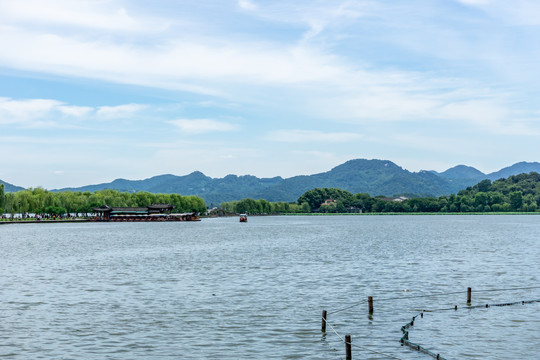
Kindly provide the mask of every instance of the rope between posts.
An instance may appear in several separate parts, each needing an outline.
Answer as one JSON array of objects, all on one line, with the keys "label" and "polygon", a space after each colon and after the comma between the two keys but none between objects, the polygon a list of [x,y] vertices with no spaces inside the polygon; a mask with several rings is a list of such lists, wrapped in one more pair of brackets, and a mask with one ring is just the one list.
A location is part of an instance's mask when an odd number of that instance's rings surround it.
[{"label": "rope between posts", "polygon": [[[464,306],[460,308],[468,309],[485,308],[495,306],[499,307],[504,306],[509,306],[521,304],[527,304],[536,302],[540,302],[540,299],[534,299],[536,300],[531,300],[512,302],[506,303],[488,304],[476,305],[472,306],[470,305]],[[458,306],[456,305],[457,306],[447,308],[418,310],[416,311],[427,312],[434,312],[443,311],[458,310]]]},{"label": "rope between posts", "polygon": [[[408,323],[402,326],[401,330],[404,334],[400,340],[401,343],[410,347],[415,350],[420,351],[438,360],[446,360],[446,359],[435,353],[427,349],[416,343],[409,341],[408,337],[409,333],[408,329],[413,326],[416,319],[420,315],[422,319],[425,312],[431,312],[449,310],[457,310],[457,305],[453,308],[428,310],[425,310],[412,317],[412,320]],[[536,299],[534,300],[527,300],[514,302],[493,304],[489,304],[473,306],[467,306],[464,308],[468,309],[487,308],[495,306],[509,306],[521,304],[523,305],[538,302],[540,302],[540,299]]]},{"label": "rope between posts", "polygon": [[340,335],[330,323],[326,322],[326,323],[344,344],[348,344],[354,347],[373,353],[377,354],[382,355],[389,358],[401,360],[400,358],[395,357],[391,355],[376,351],[362,346],[354,344],[350,342],[346,342],[344,338]]},{"label": "rope between posts", "polygon": [[350,309],[359,305],[366,302],[366,300],[364,300],[357,303],[355,303],[347,307],[339,309],[334,311],[328,312],[328,315],[334,314],[336,313]]},{"label": "rope between posts", "polygon": [[[422,295],[408,296],[397,297],[385,298],[377,298],[377,302],[383,301],[398,300],[402,300],[418,298],[426,298],[438,296],[450,295],[463,294],[463,291],[455,291],[457,292],[435,293]],[[510,291],[523,290],[540,289],[540,286],[534,286],[532,287],[509,288],[501,289],[492,289],[478,290],[474,290],[475,293],[488,292],[495,292]],[[366,300],[363,300],[356,303],[354,303],[346,307],[332,311],[333,312],[328,312],[329,315],[344,311],[350,309],[366,302]]]},{"label": "rope between posts", "polygon": [[[424,312],[432,312],[458,310],[458,305],[452,307],[435,309],[422,310],[411,319],[413,320],[400,328],[404,334],[400,340],[401,344],[409,346],[411,348],[429,355],[438,360],[447,360],[438,354],[436,354],[418,344],[409,341],[408,337],[409,333],[408,328],[414,325],[415,319],[420,315],[423,319]],[[376,351],[360,345],[354,344],[348,339],[349,335],[343,338],[327,320],[327,315],[335,314],[342,311],[352,308],[361,304],[366,303],[366,299],[340,309],[329,312],[325,310],[322,317],[323,323],[323,330],[324,332],[327,324],[340,340],[348,346],[353,347],[367,351],[374,354],[378,354],[393,359],[400,359],[395,356]],[[401,300],[405,299],[424,298],[447,295],[463,294],[463,291],[454,291],[456,292],[436,293],[421,295],[393,297],[378,299],[378,301]],[[513,305],[540,302],[540,299],[532,300],[492,304],[478,305],[473,306],[469,305],[461,307],[466,309],[487,308],[491,306],[509,306]],[[532,286],[530,287],[507,288],[499,289],[491,289],[475,290],[476,293],[489,292],[497,292],[523,290],[539,289],[540,286]],[[370,308],[371,311],[372,298],[369,296]],[[471,288],[468,288],[469,296],[468,302],[470,300],[470,294]]]},{"label": "rope between posts", "polygon": [[395,357],[391,355],[380,352],[366,348],[352,343],[348,343],[353,347],[361,349],[377,354],[390,358],[399,360],[403,360],[401,358]]},{"label": "rope between posts", "polygon": [[416,343],[414,343],[408,340],[409,331],[407,330],[412,326],[414,326],[414,322],[417,317],[420,316],[423,318],[423,311],[413,317],[411,321],[403,326],[402,326],[401,330],[404,334],[400,341],[401,343],[410,347],[415,350],[422,352],[438,360],[446,360],[445,358],[427,349]]},{"label": "rope between posts", "polygon": [[345,339],[339,335],[339,334],[330,323],[326,322],[326,325],[330,326],[330,327],[335,334],[339,337],[341,341],[345,343]]},{"label": "rope between posts", "polygon": [[515,288],[497,289],[492,289],[478,290],[474,290],[474,292],[488,292],[507,291],[522,290],[539,289],[540,287],[540,286],[535,286],[531,287],[525,287]]}]

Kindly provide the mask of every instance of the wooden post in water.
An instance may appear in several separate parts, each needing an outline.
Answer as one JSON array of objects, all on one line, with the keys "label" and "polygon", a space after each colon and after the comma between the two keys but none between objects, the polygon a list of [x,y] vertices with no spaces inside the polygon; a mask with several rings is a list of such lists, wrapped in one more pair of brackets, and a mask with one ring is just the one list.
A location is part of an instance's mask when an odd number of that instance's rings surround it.
[{"label": "wooden post in water", "polygon": [[328,311],[324,310],[322,312],[322,326],[321,330],[322,332],[326,332],[326,326],[327,312]]},{"label": "wooden post in water", "polygon": [[351,342],[351,335],[347,334],[348,335],[345,335],[346,354],[346,360],[352,360]]},{"label": "wooden post in water", "polygon": [[471,287],[468,287],[467,292],[467,304],[470,305],[471,303],[472,295],[472,291]]},{"label": "wooden post in water", "polygon": [[368,302],[369,310],[369,314],[372,315],[374,310],[373,309],[373,298],[372,296],[368,296]]}]

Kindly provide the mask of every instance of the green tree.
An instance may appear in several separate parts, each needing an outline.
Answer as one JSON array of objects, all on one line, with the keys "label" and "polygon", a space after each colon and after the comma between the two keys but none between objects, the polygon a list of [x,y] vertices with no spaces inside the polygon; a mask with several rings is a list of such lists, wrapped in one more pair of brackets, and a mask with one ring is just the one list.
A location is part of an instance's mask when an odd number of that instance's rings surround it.
[{"label": "green tree", "polygon": [[5,188],[4,184],[0,184],[0,213],[2,213],[4,212],[5,198]]},{"label": "green tree", "polygon": [[262,199],[257,200],[259,210],[260,208],[260,213],[266,214],[270,214],[272,212],[272,208],[270,202],[267,202],[269,201],[263,199]]},{"label": "green tree", "polygon": [[5,212],[9,213],[11,215],[11,219],[15,218],[14,217],[14,213],[16,212],[16,208],[15,204],[16,202],[16,198],[15,193],[6,193],[4,197],[4,202]]},{"label": "green tree", "polygon": [[299,212],[305,213],[309,213],[311,212],[311,208],[308,202],[302,202],[300,206]]},{"label": "green tree", "polygon": [[311,209],[316,209],[320,207],[325,201],[330,199],[335,200],[342,203],[345,207],[351,206],[354,201],[353,195],[349,192],[344,190],[333,188],[315,188],[315,189],[307,191],[298,198],[297,203],[302,204],[303,202],[307,202]]},{"label": "green tree", "polygon": [[43,212],[49,215],[54,216],[60,216],[65,214],[66,213],[66,209],[60,206],[49,206],[45,208]]},{"label": "green tree", "polygon": [[492,206],[496,204],[503,204],[504,202],[504,198],[502,194],[502,193],[497,192],[493,191],[490,191],[488,194],[488,202],[490,206]]},{"label": "green tree", "polygon": [[492,187],[491,184],[491,180],[487,179],[485,180],[483,180],[476,185],[475,188],[480,192],[488,192],[490,191]]},{"label": "green tree", "polygon": [[533,195],[534,194],[529,193],[523,197],[523,211],[531,212],[535,212],[536,211],[538,207]]},{"label": "green tree", "polygon": [[373,203],[375,202],[374,200],[369,194],[365,193],[358,193],[354,195],[353,196],[353,200],[351,206],[356,207],[362,210],[362,212],[370,212],[372,209]]},{"label": "green tree", "polygon": [[510,206],[512,210],[516,211],[520,210],[523,204],[523,199],[522,192],[520,191],[514,191],[509,194]]},{"label": "green tree", "polygon": [[480,192],[476,193],[474,200],[475,205],[486,205],[488,201],[488,195],[484,192]]},{"label": "green tree", "polygon": [[321,205],[319,209],[319,212],[326,213],[334,213],[338,212],[337,206],[337,202],[333,202],[326,205],[326,204]]}]

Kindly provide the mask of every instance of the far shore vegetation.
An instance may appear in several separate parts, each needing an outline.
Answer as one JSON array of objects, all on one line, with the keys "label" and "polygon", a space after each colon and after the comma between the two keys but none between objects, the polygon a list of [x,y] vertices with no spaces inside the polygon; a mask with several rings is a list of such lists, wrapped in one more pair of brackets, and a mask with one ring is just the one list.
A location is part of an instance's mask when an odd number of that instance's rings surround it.
[{"label": "far shore vegetation", "polygon": [[388,197],[382,196],[373,197],[365,193],[353,194],[344,190],[333,188],[317,188],[307,191],[299,197],[296,202],[272,202],[262,199],[246,199],[222,203],[219,208],[207,209],[204,200],[197,196],[184,196],[177,194],[157,194],[146,192],[122,192],[114,190],[102,190],[94,192],[53,192],[40,188],[28,189],[12,193],[5,193],[3,184],[0,184],[0,214],[5,222],[17,217],[23,219],[38,215],[44,218],[87,217],[93,213],[93,208],[103,205],[114,207],[143,207],[151,204],[166,203],[175,206],[174,212],[197,212],[201,214],[220,215],[227,215],[243,213],[252,214],[410,214],[494,214],[503,213],[507,214],[540,213],[540,174],[533,172],[494,181],[484,180],[455,194],[437,197],[401,196]]},{"label": "far shore vegetation", "polygon": [[401,214],[408,213],[451,214],[466,213],[470,214],[501,213],[534,213],[540,211],[540,174],[533,172],[528,174],[513,175],[508,178],[495,181],[484,180],[473,186],[454,194],[438,197],[420,197],[398,196],[391,197],[379,196],[373,197],[365,193],[353,194],[344,190],[333,188],[316,188],[308,191],[301,195],[295,203],[277,202],[272,203],[265,200],[246,199],[224,203],[220,206],[224,211],[232,213],[270,214],[275,213],[292,214],[296,213],[329,214],[361,213],[366,214]]}]

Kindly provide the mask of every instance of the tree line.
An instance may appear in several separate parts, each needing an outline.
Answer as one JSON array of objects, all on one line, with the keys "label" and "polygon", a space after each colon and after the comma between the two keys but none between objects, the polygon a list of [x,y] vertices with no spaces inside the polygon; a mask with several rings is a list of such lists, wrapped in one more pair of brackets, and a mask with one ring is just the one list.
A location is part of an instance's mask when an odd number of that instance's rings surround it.
[{"label": "tree line", "polygon": [[152,204],[165,203],[175,206],[174,212],[206,212],[206,205],[202,198],[195,196],[182,196],[178,194],[157,194],[146,192],[139,192],[131,193],[112,190],[102,190],[94,192],[51,192],[41,188],[28,189],[12,193],[5,193],[3,184],[0,184],[0,213],[7,213],[12,215],[16,213],[26,213],[56,215],[72,214],[70,215],[93,213],[93,208],[103,205],[114,207],[144,207]]},{"label": "tree line", "polygon": [[[388,198],[381,196],[373,197],[366,193],[353,194],[345,190],[333,188],[317,188],[307,191],[299,197],[296,202],[272,202],[262,199],[246,199],[222,203],[221,210],[226,213],[270,214],[289,213],[352,213],[356,212],[369,213],[413,213],[417,212],[432,213],[503,212],[533,212],[540,211],[540,174],[533,172],[494,181],[484,180],[455,194],[438,197]],[[5,193],[3,184],[0,184],[0,213],[28,213],[53,215],[74,214],[92,214],[92,208],[104,205],[115,207],[142,207],[157,203],[167,203],[175,206],[175,212],[206,212],[206,205],[202,198],[195,196],[184,196],[177,194],[157,194],[146,192],[129,193],[112,190],[102,190],[94,192],[51,192],[41,188],[28,189],[13,193]]]},{"label": "tree line", "polygon": [[333,188],[317,188],[307,191],[299,197],[296,203],[271,203],[265,200],[244,199],[240,201],[227,202],[222,204],[222,208],[230,212],[259,214],[260,213],[359,213],[451,213],[486,212],[535,212],[540,210],[540,173],[533,173],[516,175],[494,181],[484,180],[455,194],[438,197],[417,197],[413,198],[397,197],[389,198],[382,196],[373,197],[365,193],[353,194],[344,190]]},{"label": "tree line", "polygon": [[292,213],[307,213],[311,211],[310,206],[306,203],[301,204],[285,202],[272,202],[262,199],[255,200],[250,198],[237,201],[225,202],[220,205],[222,211],[229,214],[243,213],[256,214],[269,214]]}]

